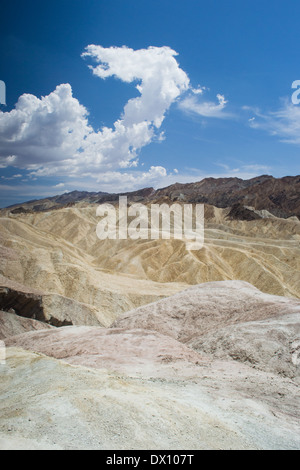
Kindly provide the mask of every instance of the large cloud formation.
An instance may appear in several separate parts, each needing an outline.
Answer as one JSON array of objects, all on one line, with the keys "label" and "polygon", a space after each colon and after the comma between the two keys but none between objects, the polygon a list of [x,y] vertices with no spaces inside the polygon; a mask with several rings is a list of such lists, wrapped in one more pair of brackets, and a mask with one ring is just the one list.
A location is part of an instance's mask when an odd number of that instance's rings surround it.
[{"label": "large cloud formation", "polygon": [[125,126],[132,126],[146,121],[149,125],[153,124],[157,129],[161,126],[166,112],[179,95],[189,87],[189,80],[186,74],[178,65],[177,60],[173,57],[178,54],[168,47],[152,47],[145,49],[135,51],[126,47],[118,48],[113,47],[109,48],[104,48],[100,46],[91,45],[87,47],[83,57],[90,57],[100,64],[95,67],[91,67],[95,75],[103,79],[109,77],[114,76],[128,83],[138,80],[137,88],[141,95],[140,97],[130,100],[125,107],[122,121]]},{"label": "large cloud formation", "polygon": [[20,97],[13,111],[6,113],[0,112],[0,160],[2,164],[7,163],[22,168],[33,168],[42,165],[58,164],[72,158],[76,153],[84,141],[85,137],[92,132],[87,120],[87,111],[72,95],[72,90],[70,84],[64,84],[59,86],[49,95],[40,99],[32,95],[25,94]]},{"label": "large cloud formation", "polygon": [[[6,113],[0,112],[0,163],[2,167],[8,165],[31,170],[36,176],[51,175],[80,175],[84,172],[94,177],[101,176],[105,172],[115,171],[137,165],[137,157],[140,150],[154,140],[162,138],[159,130],[169,108],[185,90],[189,89],[189,77],[179,66],[175,58],[177,53],[168,47],[152,47],[136,51],[126,47],[114,47],[106,48],[90,44],[81,56],[94,60],[96,64],[90,67],[95,75],[101,78],[114,77],[128,83],[134,83],[141,96],[128,101],[119,120],[115,122],[113,128],[105,127],[96,132],[88,122],[88,110],[73,97],[71,85],[67,84],[60,85],[52,93],[40,99],[32,95],[26,94],[20,97],[14,110]],[[156,174],[155,167],[151,167],[149,174]],[[163,171],[159,166],[159,174]]]}]

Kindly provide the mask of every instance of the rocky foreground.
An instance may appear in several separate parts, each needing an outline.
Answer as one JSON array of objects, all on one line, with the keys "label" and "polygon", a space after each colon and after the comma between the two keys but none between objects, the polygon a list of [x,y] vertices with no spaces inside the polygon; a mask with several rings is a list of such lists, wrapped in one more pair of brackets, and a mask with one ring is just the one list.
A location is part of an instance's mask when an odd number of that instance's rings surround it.
[{"label": "rocky foreground", "polygon": [[6,347],[6,359],[1,366],[0,412],[1,416],[0,445],[2,449],[205,449],[300,449],[299,387],[300,379],[300,300],[264,294],[246,282],[226,281],[195,286],[167,298],[126,313],[109,328],[98,326],[67,326],[58,328],[41,321],[22,318],[11,311],[1,315],[11,315],[12,323],[9,331],[3,327],[8,321],[0,322],[2,339]]}]

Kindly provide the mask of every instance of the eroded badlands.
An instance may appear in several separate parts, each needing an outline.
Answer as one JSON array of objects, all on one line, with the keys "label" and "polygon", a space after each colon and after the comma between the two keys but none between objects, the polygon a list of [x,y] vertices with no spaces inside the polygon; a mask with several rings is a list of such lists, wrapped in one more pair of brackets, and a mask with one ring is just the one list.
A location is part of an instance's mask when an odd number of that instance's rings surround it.
[{"label": "eroded badlands", "polygon": [[280,219],[265,213],[262,219],[249,221],[228,219],[229,210],[206,206],[206,244],[201,252],[189,252],[181,240],[99,242],[95,234],[96,219],[95,206],[79,206],[44,212],[13,215],[7,213],[0,217],[0,311],[1,379],[0,398],[0,449],[300,449],[299,389],[300,339],[300,223],[296,218]]}]

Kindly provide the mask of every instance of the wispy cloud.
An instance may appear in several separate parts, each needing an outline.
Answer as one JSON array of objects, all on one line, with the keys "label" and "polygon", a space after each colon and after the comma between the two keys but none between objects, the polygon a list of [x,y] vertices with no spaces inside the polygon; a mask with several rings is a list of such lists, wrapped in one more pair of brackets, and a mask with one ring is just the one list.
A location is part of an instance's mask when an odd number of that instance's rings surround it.
[{"label": "wispy cloud", "polygon": [[224,95],[216,94],[217,102],[209,101],[205,100],[203,95],[206,89],[207,88],[201,88],[197,90],[192,89],[188,96],[183,99],[179,101],[178,105],[181,110],[189,114],[193,114],[207,118],[211,118],[226,119],[234,116],[225,110],[228,103]]},{"label": "wispy cloud", "polygon": [[3,180],[15,180],[19,178],[21,178],[24,176],[20,174],[16,174],[9,177],[3,176],[1,176],[2,181]]},{"label": "wispy cloud", "polygon": [[257,109],[252,109],[248,107],[244,107],[245,110],[250,111],[254,114],[249,120],[249,125],[254,129],[258,129],[266,131],[273,136],[277,137],[282,142],[299,145],[300,143],[300,107],[293,104],[288,98],[282,100],[282,105],[278,110],[270,112],[263,112]]}]

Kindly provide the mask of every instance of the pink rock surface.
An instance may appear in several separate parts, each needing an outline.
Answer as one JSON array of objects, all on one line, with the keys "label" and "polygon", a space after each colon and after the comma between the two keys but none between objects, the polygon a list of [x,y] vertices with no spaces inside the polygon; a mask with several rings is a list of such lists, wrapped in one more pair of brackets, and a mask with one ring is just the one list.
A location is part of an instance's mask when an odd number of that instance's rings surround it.
[{"label": "pink rock surface", "polygon": [[224,327],[244,322],[264,320],[289,314],[300,313],[300,300],[276,296],[263,293],[248,283],[241,281],[224,281],[207,283],[195,286],[158,302],[144,306],[127,313],[116,321],[113,326],[120,328],[140,328],[158,331],[184,342],[190,341],[194,338],[200,337]]},{"label": "pink rock surface", "polygon": [[64,327],[51,330],[26,333],[12,338],[8,338],[5,342],[8,347],[20,347],[26,350],[37,352],[58,359],[62,359],[68,363],[97,368],[103,368],[130,373],[143,373],[143,375],[157,375],[158,368],[172,368],[180,363],[182,372],[187,367],[192,367],[208,363],[203,356],[172,338],[153,331],[138,329],[129,330],[121,329],[109,329],[94,327]]}]

